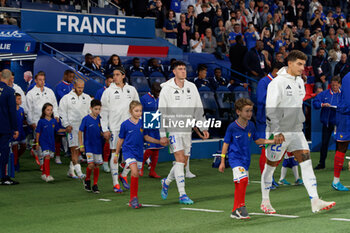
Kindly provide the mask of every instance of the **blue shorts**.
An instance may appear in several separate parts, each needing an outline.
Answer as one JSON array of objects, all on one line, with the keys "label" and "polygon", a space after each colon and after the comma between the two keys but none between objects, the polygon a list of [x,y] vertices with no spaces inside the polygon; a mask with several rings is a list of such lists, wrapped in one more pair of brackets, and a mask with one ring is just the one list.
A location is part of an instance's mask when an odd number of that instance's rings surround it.
[{"label": "blue shorts", "polygon": [[336,133],[335,140],[338,141],[350,141],[350,115],[339,114],[341,115],[339,116],[337,115],[337,119],[339,119],[338,124],[336,128]]},{"label": "blue shorts", "polygon": [[283,162],[282,166],[285,167],[291,168],[295,166],[298,166],[298,162],[293,158],[295,157],[291,157],[287,159],[285,158]]}]

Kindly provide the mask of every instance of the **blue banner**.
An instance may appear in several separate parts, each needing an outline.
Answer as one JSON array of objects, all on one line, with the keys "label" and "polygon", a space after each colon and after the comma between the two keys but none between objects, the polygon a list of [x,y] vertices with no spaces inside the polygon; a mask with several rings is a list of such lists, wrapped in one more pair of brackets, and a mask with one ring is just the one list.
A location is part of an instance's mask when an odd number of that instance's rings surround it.
[{"label": "blue banner", "polygon": [[34,53],[35,51],[35,47],[36,41],[31,37],[25,33],[15,29],[4,28],[0,27],[0,53],[19,53],[23,54],[28,53]]},{"label": "blue banner", "polygon": [[21,13],[22,30],[26,32],[48,33],[61,34],[73,34],[86,35],[105,36],[122,37],[145,38],[155,38],[155,24],[154,19],[145,19],[130,17],[118,17],[112,16],[70,13],[33,11],[22,10]]}]

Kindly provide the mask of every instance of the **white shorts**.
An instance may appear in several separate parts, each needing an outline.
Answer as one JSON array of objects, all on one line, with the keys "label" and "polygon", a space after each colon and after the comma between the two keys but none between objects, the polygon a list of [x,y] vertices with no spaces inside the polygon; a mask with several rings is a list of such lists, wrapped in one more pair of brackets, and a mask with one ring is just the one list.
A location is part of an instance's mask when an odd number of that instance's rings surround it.
[{"label": "white shorts", "polygon": [[50,158],[54,158],[54,152],[53,152],[49,150],[44,150],[46,151],[42,151],[42,153],[38,153],[38,154],[41,158],[45,158],[46,156],[50,156]]},{"label": "white shorts", "polygon": [[119,131],[115,131],[111,132],[111,136],[109,141],[110,145],[110,149],[113,150],[117,149],[116,148],[117,142],[119,138],[119,132],[121,131],[117,130]]},{"label": "white shorts", "polygon": [[299,150],[310,150],[307,141],[303,132],[289,132],[287,133],[283,133],[285,140],[286,141],[281,144],[275,145],[269,145],[267,149],[266,150],[266,158],[271,161],[277,161],[281,160],[282,156],[284,155],[285,151],[292,152]]},{"label": "white shorts", "polygon": [[236,167],[232,168],[233,174],[233,181],[239,183],[241,179],[248,178],[249,174],[248,176],[248,171],[243,167],[241,166]]},{"label": "white shorts", "polygon": [[78,135],[79,131],[78,129],[73,128],[73,129],[70,134],[69,132],[67,135],[68,143],[69,147],[78,147],[79,145]]},{"label": "white shorts", "polygon": [[169,135],[169,140],[170,142],[169,147],[170,153],[173,153],[179,151],[184,150],[184,154],[187,156],[190,156],[192,140],[191,136],[193,135],[189,134],[178,134],[174,133]]},{"label": "white shorts", "polygon": [[87,161],[88,165],[90,163],[101,164],[103,163],[102,154],[96,154],[90,153],[86,153]]},{"label": "white shorts", "polygon": [[141,169],[142,167],[142,161],[138,161],[134,158],[129,158],[125,160],[126,166],[129,167],[130,167],[131,164],[137,164],[138,169]]}]

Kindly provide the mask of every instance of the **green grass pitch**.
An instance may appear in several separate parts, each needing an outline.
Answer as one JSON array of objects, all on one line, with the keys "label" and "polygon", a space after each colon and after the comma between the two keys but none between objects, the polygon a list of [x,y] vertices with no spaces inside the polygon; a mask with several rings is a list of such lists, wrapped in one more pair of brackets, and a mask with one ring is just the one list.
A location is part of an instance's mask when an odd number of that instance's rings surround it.
[{"label": "green grass pitch", "polygon": [[[188,196],[196,202],[193,206],[186,206],[178,204],[178,194],[175,181],[170,185],[168,200],[162,200],[160,196],[160,180],[148,178],[148,170],[145,171],[145,176],[140,179],[139,192],[139,201],[145,204],[160,205],[160,207],[146,207],[135,210],[128,207],[129,193],[117,194],[112,191],[112,184],[111,175],[101,171],[99,182],[100,194],[87,193],[83,188],[82,181],[67,178],[68,158],[63,158],[64,165],[57,165],[51,160],[51,173],[56,180],[52,183],[46,183],[39,178],[41,174],[33,159],[27,153],[21,157],[21,171],[15,175],[20,184],[15,186],[0,186],[0,232],[9,233],[29,232],[38,233],[68,232],[72,233],[81,232],[140,232],[144,233],[167,232],[270,232],[292,233],[307,232],[350,232],[350,222],[340,221],[332,221],[331,218],[350,218],[350,192],[339,192],[332,190],[331,185],[333,174],[333,165],[334,152],[329,152],[326,170],[315,171],[318,183],[318,191],[321,198],[328,201],[334,200],[338,203],[333,209],[315,214],[311,212],[310,201],[304,186],[283,186],[271,192],[271,201],[278,214],[300,216],[296,218],[286,218],[271,216],[262,216],[252,215],[250,220],[236,220],[229,217],[232,210],[234,186],[232,180],[232,171],[227,168],[224,174],[220,174],[216,169],[211,168],[212,159],[191,160],[191,170],[198,178],[186,179],[186,189]],[[246,204],[249,213],[262,213],[259,207],[261,199],[260,184],[251,182],[247,189]],[[253,155],[250,170],[250,181],[260,181],[260,175],[258,167],[259,155]],[[158,163],[157,171],[162,177],[166,176],[171,167],[172,162]],[[346,160],[344,165],[345,169],[341,175],[343,185],[350,185],[349,173]],[[225,211],[216,213],[181,210],[185,207]],[[314,167],[319,159],[319,153],[312,153]],[[292,169],[288,169],[287,180],[293,181]],[[275,179],[279,178],[281,164],[276,170]],[[107,202],[97,199],[111,199]]]}]

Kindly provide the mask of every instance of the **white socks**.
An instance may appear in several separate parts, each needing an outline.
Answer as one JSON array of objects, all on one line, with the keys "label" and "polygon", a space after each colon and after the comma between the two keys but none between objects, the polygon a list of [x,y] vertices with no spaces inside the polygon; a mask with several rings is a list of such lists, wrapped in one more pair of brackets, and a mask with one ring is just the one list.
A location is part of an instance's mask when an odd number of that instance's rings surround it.
[{"label": "white socks", "polygon": [[169,186],[171,182],[175,179],[174,170],[175,172],[175,167],[176,161],[174,165],[173,163],[173,166],[170,171],[168,175],[166,181],[165,179],[165,184]]},{"label": "white socks", "polygon": [[281,171],[280,180],[286,179],[285,178],[287,173],[287,168],[283,166],[282,165]]},{"label": "white socks", "polygon": [[190,162],[190,157],[188,156],[184,156],[187,157],[187,166],[186,164],[185,169],[186,173],[189,173],[190,171],[190,164],[189,166]]},{"label": "white socks", "polygon": [[186,194],[185,189],[185,184],[184,167],[184,163],[176,162],[174,168],[174,172],[175,178],[177,185],[180,196],[184,195]]},{"label": "white socks", "polygon": [[334,177],[333,182],[334,184],[338,184],[336,183],[340,182],[340,178],[338,177]]},{"label": "white socks", "polygon": [[127,168],[126,164],[121,175],[122,177],[126,177],[130,171],[132,169],[128,168]]},{"label": "white socks", "polygon": [[265,200],[269,200],[269,196],[270,188],[272,185],[273,174],[276,168],[277,167],[273,167],[267,164],[265,164],[265,167],[263,172],[261,176],[261,185],[262,197],[263,201]]},{"label": "white socks", "polygon": [[313,171],[311,159],[305,161],[300,163],[302,177],[304,184],[304,185],[307,190],[308,194],[310,198],[311,199],[316,198],[320,198],[318,197],[317,188],[317,183],[316,178]]},{"label": "white socks", "polygon": [[81,170],[81,165],[80,164],[76,164],[75,166],[74,164],[74,170],[75,170],[77,175],[79,176],[77,177],[81,177],[83,174]]},{"label": "white socks", "polygon": [[298,166],[293,166],[292,169],[295,179],[296,182],[300,177],[299,178]]},{"label": "white socks", "polygon": [[113,186],[117,185],[118,183],[119,185],[118,178],[118,174],[119,176],[118,169],[118,162],[116,163],[114,163],[114,158],[116,154],[117,153],[113,153],[111,154],[110,165],[111,173],[113,182]]},{"label": "white socks", "polygon": [[73,176],[74,172],[74,166],[72,161],[70,161],[69,170],[69,174],[72,174]]}]

